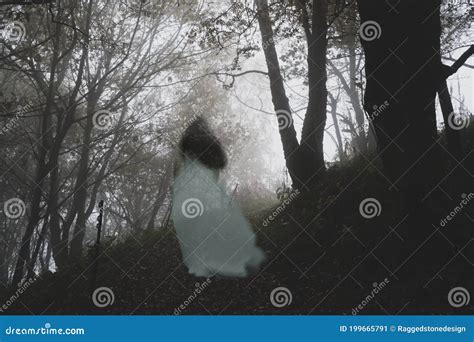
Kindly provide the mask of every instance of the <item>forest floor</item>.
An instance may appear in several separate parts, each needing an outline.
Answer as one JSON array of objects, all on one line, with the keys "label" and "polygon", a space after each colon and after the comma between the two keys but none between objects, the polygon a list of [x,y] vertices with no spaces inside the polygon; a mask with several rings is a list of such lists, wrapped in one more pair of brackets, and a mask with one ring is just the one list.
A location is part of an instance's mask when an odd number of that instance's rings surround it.
[{"label": "forest floor", "polygon": [[[472,181],[474,133],[473,128],[466,139],[469,153],[461,165],[453,159],[443,166],[446,176],[421,207],[407,213],[398,194],[380,171],[381,165],[361,157],[329,169],[324,185],[309,194],[301,194],[265,228],[263,222],[276,208],[256,212],[249,218],[258,236],[259,244],[266,252],[268,259],[259,272],[245,279],[236,279],[213,277],[199,294],[194,297],[195,290],[207,280],[190,276],[182,262],[178,243],[173,229],[133,236],[120,243],[106,244],[102,250],[96,287],[103,286],[112,289],[115,298],[113,304],[103,308],[96,307],[91,300],[90,281],[91,265],[85,262],[73,270],[44,274],[3,313],[10,314],[175,314],[192,314],[456,314],[473,314],[474,300],[459,308],[449,305],[448,294],[454,287],[463,287],[474,297],[474,260],[473,211],[474,201],[445,226],[440,222],[463,200],[450,184],[463,175]],[[381,214],[369,220],[361,216],[358,205],[367,197],[376,198],[381,204]],[[284,286],[291,294],[291,303],[282,307],[273,306],[270,299],[272,290]],[[465,194],[474,193],[472,182],[462,189]],[[15,289],[2,293],[7,298]]]}]

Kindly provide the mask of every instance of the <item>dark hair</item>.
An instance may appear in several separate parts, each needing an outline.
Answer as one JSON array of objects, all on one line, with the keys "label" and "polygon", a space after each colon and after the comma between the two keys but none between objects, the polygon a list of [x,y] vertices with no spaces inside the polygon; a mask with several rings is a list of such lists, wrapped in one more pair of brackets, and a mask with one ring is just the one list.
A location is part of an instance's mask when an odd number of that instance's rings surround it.
[{"label": "dark hair", "polygon": [[199,117],[192,122],[186,129],[180,141],[179,146],[182,155],[189,157],[190,159],[197,160],[206,166],[213,169],[222,169],[226,166],[227,162],[226,154],[221,144],[211,131],[206,122],[203,118]]}]

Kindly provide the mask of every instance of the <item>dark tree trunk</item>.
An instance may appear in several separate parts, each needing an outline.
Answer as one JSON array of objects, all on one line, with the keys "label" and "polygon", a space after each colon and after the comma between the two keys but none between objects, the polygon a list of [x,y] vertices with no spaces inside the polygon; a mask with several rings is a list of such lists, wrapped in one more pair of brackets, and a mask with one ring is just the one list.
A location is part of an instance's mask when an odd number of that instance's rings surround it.
[{"label": "dark tree trunk", "polygon": [[162,206],[167,195],[172,177],[173,171],[172,163],[168,163],[170,164],[165,167],[165,174],[164,174],[160,183],[159,191],[156,198],[155,202],[154,202],[151,214],[147,224],[146,230],[150,231],[154,229],[155,225],[155,220],[159,210]]},{"label": "dark tree trunk", "polygon": [[447,80],[442,80],[438,90],[438,94],[440,105],[442,112],[445,125],[445,132],[447,140],[449,152],[459,159],[461,157],[462,153],[461,137],[460,136],[459,131],[455,130],[451,127],[450,120],[453,120],[449,117],[454,113],[454,109],[448,87]]},{"label": "dark tree trunk", "polygon": [[29,262],[27,273],[28,278],[34,277],[35,273],[35,266],[38,255],[39,255],[45,240],[45,236],[47,232],[48,221],[48,217],[45,217],[42,228],[37,239],[35,248],[32,255],[31,259]]},{"label": "dark tree trunk", "polygon": [[325,167],[323,147],[323,143],[327,114],[327,90],[326,85],[327,77],[326,64],[327,42],[327,22],[326,22],[328,6],[326,0],[313,0],[311,33],[307,30],[307,39],[308,55],[307,59],[308,67],[309,98],[308,105],[303,125],[301,143],[302,155],[313,156],[305,161],[309,164],[306,169],[305,180],[311,182],[318,179],[317,174],[325,171]]},{"label": "dark tree trunk", "polygon": [[461,159],[464,152],[462,146],[461,141],[460,132],[452,127],[452,120],[451,116],[454,112],[454,108],[452,102],[447,83],[447,78],[457,72],[460,67],[474,54],[474,44],[467,50],[466,50],[452,66],[443,65],[442,75],[438,90],[439,100],[445,125],[445,130],[447,138],[449,152],[458,159]]},{"label": "dark tree trunk", "polygon": [[87,183],[89,172],[88,172],[93,125],[93,116],[97,102],[97,98],[95,93],[91,92],[89,95],[87,110],[87,117],[84,132],[84,136],[78,172],[76,179],[74,202],[74,210],[77,214],[73,235],[70,245],[70,257],[76,259],[81,256],[82,252],[83,241],[85,237],[86,227],[86,219]]},{"label": "dark tree trunk", "polygon": [[315,1],[313,6],[311,24],[308,17],[307,7],[300,8],[303,14],[302,24],[307,37],[308,55],[307,60],[308,66],[309,98],[307,110],[305,115],[300,143],[298,142],[291,114],[291,109],[287,98],[278,60],[268,8],[268,0],[257,0],[256,5],[259,12],[258,19],[262,39],[262,43],[268,70],[273,103],[278,119],[286,164],[294,187],[309,189],[325,170],[323,143],[327,113],[326,64],[327,40],[327,4],[326,0]]},{"label": "dark tree trunk", "polygon": [[336,98],[331,95],[331,93],[328,93],[328,94],[330,98],[331,116],[333,121],[335,130],[337,142],[337,147],[340,161],[342,161],[346,160],[346,156],[344,152],[344,147],[341,133],[337,117],[337,106],[339,98]]},{"label": "dark tree trunk", "polygon": [[267,66],[274,109],[276,113],[280,129],[280,135],[287,167],[294,186],[299,189],[305,182],[301,170],[301,164],[299,156],[299,146],[289,103],[280,69],[277,52],[275,46],[271,21],[268,10],[268,2],[265,0],[256,0],[256,5],[259,12],[258,19],[262,40],[262,44]]},{"label": "dark tree trunk", "polygon": [[[57,166],[51,171],[50,184],[50,191],[48,203],[48,209],[50,220],[49,226],[50,230],[51,246],[56,266],[61,269],[67,265],[68,261],[68,240],[62,237],[60,225],[60,217],[58,204],[59,186],[58,187],[59,179],[59,171]],[[56,158],[56,164],[58,161],[56,156]]]},{"label": "dark tree trunk", "polygon": [[357,140],[356,145],[358,152],[364,152],[367,150],[368,146],[367,138],[365,132],[365,115],[361,103],[356,85],[357,73],[356,59],[355,42],[351,41],[351,43],[349,46],[349,89],[350,93],[349,95],[352,107],[354,108],[355,118],[357,125]]},{"label": "dark tree trunk", "polygon": [[418,203],[424,191],[435,182],[437,158],[434,154],[437,136],[435,108],[435,99],[441,73],[440,42],[440,0],[401,0],[395,5],[385,1],[358,0],[362,25],[374,20],[381,29],[378,39],[361,39],[366,58],[366,67],[367,87],[365,95],[365,108],[368,113],[373,113],[374,106],[380,107],[388,100],[388,104],[373,120],[381,156],[393,187],[401,188],[410,200]]},{"label": "dark tree trunk", "polygon": [[43,194],[43,189],[44,181],[51,169],[46,163],[47,152],[51,145],[52,136],[51,127],[51,115],[56,89],[55,79],[56,75],[56,68],[58,64],[59,56],[59,43],[61,36],[61,25],[55,25],[54,48],[49,79],[46,102],[45,108],[40,119],[40,126],[39,133],[41,137],[38,143],[38,151],[37,166],[35,180],[35,187],[32,191],[32,196],[29,219],[21,242],[14,274],[12,281],[15,284],[19,283],[23,278],[26,266],[29,265],[30,257],[30,245],[34,230],[41,218],[40,212],[41,210],[40,206]]}]

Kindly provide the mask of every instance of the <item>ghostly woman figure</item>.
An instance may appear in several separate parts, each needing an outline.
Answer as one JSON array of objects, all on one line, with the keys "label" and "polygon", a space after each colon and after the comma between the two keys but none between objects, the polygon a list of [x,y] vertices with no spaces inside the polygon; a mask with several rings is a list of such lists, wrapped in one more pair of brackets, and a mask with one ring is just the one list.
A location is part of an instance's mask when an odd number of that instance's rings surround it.
[{"label": "ghostly woman figure", "polygon": [[198,277],[206,277],[217,275],[232,277],[244,277],[256,271],[265,260],[265,256],[261,249],[256,246],[256,237],[237,204],[233,203],[224,189],[218,182],[219,171],[226,167],[226,155],[220,143],[212,133],[203,119],[199,118],[192,123],[185,131],[180,142],[180,164],[173,186],[173,200],[172,217],[181,249],[184,264],[188,267],[190,273]]}]

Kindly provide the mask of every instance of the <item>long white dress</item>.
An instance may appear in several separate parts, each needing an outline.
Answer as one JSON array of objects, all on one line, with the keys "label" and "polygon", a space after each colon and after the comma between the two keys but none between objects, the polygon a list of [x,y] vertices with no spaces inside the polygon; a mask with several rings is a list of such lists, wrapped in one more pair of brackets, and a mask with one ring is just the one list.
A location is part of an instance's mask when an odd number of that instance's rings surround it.
[{"label": "long white dress", "polygon": [[232,203],[230,198],[225,191],[217,182],[217,172],[194,160],[186,159],[183,167],[175,180],[173,187],[173,200],[172,217],[181,249],[184,264],[188,267],[190,273],[198,277],[209,277],[215,275],[219,275],[231,277],[245,277],[258,269],[265,259],[265,255],[261,249],[256,246],[256,237],[249,224],[236,204]]}]

